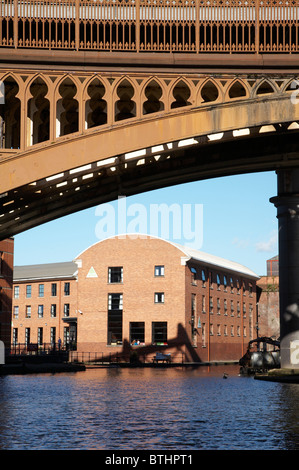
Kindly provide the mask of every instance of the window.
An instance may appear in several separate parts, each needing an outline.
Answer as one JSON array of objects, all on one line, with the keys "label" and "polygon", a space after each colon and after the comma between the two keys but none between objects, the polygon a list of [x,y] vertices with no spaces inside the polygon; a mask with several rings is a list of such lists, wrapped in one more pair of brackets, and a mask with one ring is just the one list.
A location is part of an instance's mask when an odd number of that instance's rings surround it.
[{"label": "window", "polygon": [[16,346],[18,342],[18,328],[13,328],[13,345]]},{"label": "window", "polygon": [[40,327],[38,329],[38,345],[42,345],[43,341],[43,329],[44,328]]},{"label": "window", "polygon": [[43,316],[44,306],[42,305],[38,305],[38,318],[42,318]]},{"label": "window", "polygon": [[224,299],[224,315],[227,315],[227,299]]},{"label": "window", "polygon": [[108,294],[108,319],[107,332],[108,336],[107,341],[109,345],[114,344],[122,344],[122,324],[123,320],[122,316],[123,306],[123,295],[119,293]]},{"label": "window", "polygon": [[205,287],[206,283],[206,281],[205,270],[202,270],[202,287]]},{"label": "window", "polygon": [[25,343],[27,346],[30,342],[30,328],[25,328]]},{"label": "window", "polygon": [[64,294],[65,296],[69,296],[70,294],[70,282],[65,282],[64,285]]},{"label": "window", "polygon": [[123,281],[123,267],[109,267],[108,270],[108,283],[122,283]]},{"label": "window", "polygon": [[228,290],[227,289],[227,278],[225,274],[223,278],[224,287],[224,291]]},{"label": "window", "polygon": [[131,345],[139,345],[140,343],[144,343],[145,334],[144,333],[145,329],[144,324],[145,326],[144,322],[130,322],[130,341]]},{"label": "window", "polygon": [[51,327],[50,332],[50,340],[51,344],[55,344],[56,342],[56,327]]},{"label": "window", "polygon": [[31,306],[27,305],[26,308],[26,318],[31,318]]},{"label": "window", "polygon": [[217,289],[220,290],[220,285],[221,283],[219,274],[217,274]]},{"label": "window", "polygon": [[202,312],[205,313],[206,311],[206,300],[205,295],[202,295]]},{"label": "window", "polygon": [[253,286],[251,282],[249,284],[249,296],[252,297],[253,291]]},{"label": "window", "polygon": [[164,303],[164,293],[162,292],[159,292],[155,293],[154,300],[155,298],[155,303]]},{"label": "window", "polygon": [[108,297],[108,310],[122,310],[123,308],[123,295],[119,293],[114,293],[116,294],[109,294]]},{"label": "window", "polygon": [[231,314],[233,317],[234,313],[234,302],[235,301],[231,300]]},{"label": "window", "polygon": [[221,334],[221,328],[220,324],[217,324],[217,336],[220,336]]},{"label": "window", "polygon": [[19,286],[14,286],[14,298],[17,299],[19,298]]},{"label": "window", "polygon": [[220,312],[220,307],[221,309],[220,304],[220,298],[217,298],[217,313],[219,316]]},{"label": "window", "polygon": [[247,303],[243,302],[243,316],[246,317],[246,304]]},{"label": "window", "polygon": [[253,312],[253,308],[252,304],[249,304],[249,315],[251,319],[252,317]]},{"label": "window", "polygon": [[57,285],[56,283],[52,283],[51,286],[51,296],[57,296]]},{"label": "window", "polygon": [[156,265],[155,268],[155,276],[164,276],[164,265]]},{"label": "window", "polygon": [[197,271],[193,266],[191,269],[191,281],[192,285],[197,285],[196,278],[197,280]]},{"label": "window", "polygon": [[65,304],[64,305],[64,317],[69,317],[70,311],[70,305],[71,304],[67,303]]},{"label": "window", "polygon": [[233,279],[234,278],[230,277],[230,281],[231,293],[235,292],[234,291],[234,286]]},{"label": "window", "polygon": [[44,284],[39,284],[39,297],[44,297]]},{"label": "window", "polygon": [[31,291],[32,293],[31,289],[31,285],[26,285],[26,298],[31,298]]},{"label": "window", "polygon": [[191,314],[194,316],[196,312],[196,294],[191,294]]},{"label": "window", "polygon": [[18,319],[19,317],[19,306],[14,306],[13,317],[14,319]]},{"label": "window", "polygon": [[213,298],[214,297],[210,296],[209,301],[209,305],[210,313],[213,313]]},{"label": "window", "polygon": [[202,325],[202,346],[205,347],[206,345],[206,325],[204,322]]},{"label": "window", "polygon": [[50,313],[51,311],[51,317],[56,317],[56,304],[52,304],[51,307]]},{"label": "window", "polygon": [[159,345],[167,344],[167,322],[152,322],[152,343]]}]

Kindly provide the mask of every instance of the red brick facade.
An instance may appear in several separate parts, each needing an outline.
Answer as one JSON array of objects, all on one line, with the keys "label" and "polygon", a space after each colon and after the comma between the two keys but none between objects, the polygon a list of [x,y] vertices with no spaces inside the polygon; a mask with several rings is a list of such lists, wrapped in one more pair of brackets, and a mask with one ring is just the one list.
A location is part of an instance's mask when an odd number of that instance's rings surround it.
[{"label": "red brick facade", "polygon": [[280,336],[280,323],[279,300],[279,276],[267,276],[263,276],[257,281],[257,285],[260,290],[260,293],[258,303],[258,314],[259,336],[267,336],[278,340]]},{"label": "red brick facade", "polygon": [[[60,293],[55,300],[58,306],[56,318],[51,317],[51,306],[54,301],[50,291],[54,279],[15,280],[14,288],[18,287],[19,297],[14,299],[13,337],[20,343],[25,343],[25,328],[30,328],[30,342],[39,342],[38,331],[43,328],[43,342],[51,343],[51,331],[56,327],[56,341],[60,338],[66,343],[66,327],[76,333],[76,349],[80,352],[94,352],[129,357],[134,352],[149,361],[155,350],[171,353],[173,359],[192,361],[238,360],[246,349],[248,341],[256,336],[256,275],[243,266],[173,244],[157,238],[124,236],[98,242],[81,253],[74,261],[74,274],[70,280],[70,295],[65,298],[63,284],[66,280],[57,280],[57,288]],[[26,289],[26,285],[31,285],[31,317],[26,319]],[[68,299],[70,304],[69,316],[64,317],[63,306]],[[44,284],[44,299],[38,297],[40,283]],[[39,317],[38,310],[43,300],[43,318]],[[16,306],[19,312],[16,319]]]},{"label": "red brick facade", "polygon": [[5,346],[9,347],[11,340],[11,322],[12,300],[13,269],[14,244],[14,240],[12,238],[0,241],[0,340],[4,342]]}]

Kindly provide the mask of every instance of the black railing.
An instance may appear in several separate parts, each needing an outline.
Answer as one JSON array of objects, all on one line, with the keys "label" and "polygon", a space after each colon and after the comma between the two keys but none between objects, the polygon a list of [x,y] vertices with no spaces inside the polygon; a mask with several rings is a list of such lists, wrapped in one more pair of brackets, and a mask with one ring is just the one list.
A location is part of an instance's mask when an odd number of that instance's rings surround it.
[{"label": "black railing", "polygon": [[19,355],[47,355],[59,352],[60,351],[70,351],[70,344],[65,345],[58,343],[18,343],[17,344],[13,344],[8,348],[6,348],[6,356]]}]

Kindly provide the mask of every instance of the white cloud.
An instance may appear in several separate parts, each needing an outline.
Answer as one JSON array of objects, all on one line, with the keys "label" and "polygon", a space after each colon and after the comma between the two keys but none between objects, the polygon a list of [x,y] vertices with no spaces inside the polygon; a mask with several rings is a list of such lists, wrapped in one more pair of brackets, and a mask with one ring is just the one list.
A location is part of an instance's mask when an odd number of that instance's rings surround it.
[{"label": "white cloud", "polygon": [[266,241],[257,242],[255,246],[257,251],[260,252],[272,252],[276,250],[277,250],[277,246],[278,238],[276,230],[275,232],[272,232],[268,240]]},{"label": "white cloud", "polygon": [[232,242],[232,244],[238,247],[239,248],[244,249],[248,247],[250,243],[249,242],[248,240],[243,240],[236,237],[235,237]]}]

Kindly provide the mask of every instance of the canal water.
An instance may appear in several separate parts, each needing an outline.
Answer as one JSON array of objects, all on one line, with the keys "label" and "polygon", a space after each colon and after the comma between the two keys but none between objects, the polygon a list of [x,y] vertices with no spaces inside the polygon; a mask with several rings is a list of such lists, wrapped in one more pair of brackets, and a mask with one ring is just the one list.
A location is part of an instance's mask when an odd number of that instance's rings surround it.
[{"label": "canal water", "polygon": [[[179,368],[92,369],[74,373],[11,375],[0,377],[0,450],[23,450],[170,450],[299,450],[299,384],[287,384],[259,381],[251,377],[238,376],[239,368],[234,366],[214,366],[191,369]],[[227,379],[222,378],[224,371],[228,373]]]}]

